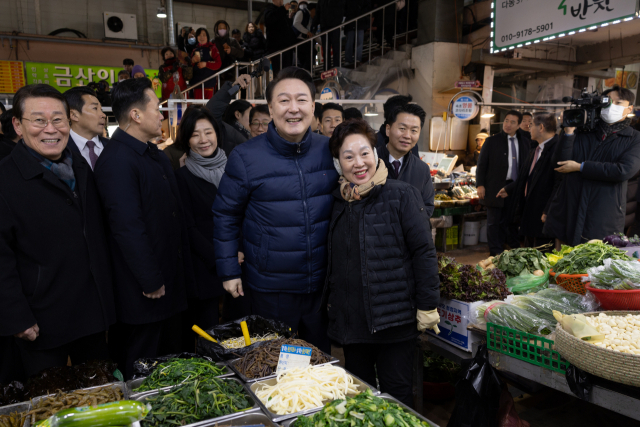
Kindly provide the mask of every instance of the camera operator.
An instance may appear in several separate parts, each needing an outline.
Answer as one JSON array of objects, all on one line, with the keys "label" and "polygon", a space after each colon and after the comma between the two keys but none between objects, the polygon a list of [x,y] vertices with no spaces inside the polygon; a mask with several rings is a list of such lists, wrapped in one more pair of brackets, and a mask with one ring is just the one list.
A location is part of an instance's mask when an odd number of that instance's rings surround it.
[{"label": "camera operator", "polygon": [[631,120],[626,117],[632,112],[635,95],[629,90],[615,86],[602,94],[610,98],[610,104],[601,110],[600,114],[591,130],[584,131],[571,127],[565,127],[565,135],[561,137],[561,153],[556,171],[565,174],[562,182],[550,206],[545,223],[544,234],[558,239],[563,242],[573,246],[592,239],[600,239],[608,235],[624,231],[625,217],[627,180],[634,176],[640,168],[640,133],[629,127]]}]

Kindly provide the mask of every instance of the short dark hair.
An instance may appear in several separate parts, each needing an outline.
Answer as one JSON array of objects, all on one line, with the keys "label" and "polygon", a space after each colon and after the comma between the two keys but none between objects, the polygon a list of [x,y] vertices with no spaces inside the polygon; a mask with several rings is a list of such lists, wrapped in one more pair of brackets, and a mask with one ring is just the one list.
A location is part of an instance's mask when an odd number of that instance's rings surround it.
[{"label": "short dark hair", "polygon": [[6,112],[7,110],[5,106],[1,101],[0,104],[0,114],[2,114]]},{"label": "short dark hair", "polygon": [[316,119],[320,120],[322,119],[323,105],[323,104],[319,102],[315,102],[314,115],[316,118]]},{"label": "short dark hair", "polygon": [[406,104],[396,108],[390,112],[388,117],[387,124],[391,125],[397,121],[398,115],[404,113],[416,116],[420,119],[421,129],[424,125],[426,117],[426,113],[423,108],[416,104]]},{"label": "short dark hair", "polygon": [[170,51],[174,56],[175,58],[175,53],[174,49],[168,46],[166,47],[164,47],[161,51],[161,55],[163,62],[165,57],[166,52]]},{"label": "short dark hair", "polygon": [[533,118],[533,114],[529,112],[526,112],[522,113],[523,118],[525,116],[529,116]]},{"label": "short dark hair", "polygon": [[138,78],[125,80],[116,85],[111,92],[112,106],[112,110],[116,119],[120,123],[125,122],[130,111],[134,108],[144,108],[150,100],[146,92],[146,88],[153,90],[151,81],[147,78]]},{"label": "short dark hair", "polygon": [[32,98],[52,98],[61,101],[65,108],[67,119],[69,116],[69,106],[65,98],[58,90],[47,84],[30,84],[32,85],[27,85],[19,89],[14,96],[13,103],[14,116],[20,120],[22,120],[24,112],[24,104],[27,99]]},{"label": "short dark hair", "polygon": [[196,38],[197,39],[200,33],[201,34],[202,32],[206,32],[205,33],[207,37],[207,41],[211,41],[209,40],[211,39],[209,33],[207,29],[203,27],[201,27],[197,29],[195,34]]},{"label": "short dark hair", "polygon": [[193,134],[197,121],[203,119],[207,120],[212,124],[217,140],[218,148],[222,149],[222,142],[221,138],[220,125],[211,112],[206,107],[197,105],[190,105],[187,109],[182,117],[179,127],[176,140],[174,143],[176,147],[186,152],[189,148],[189,140]]},{"label": "short dark hair", "polygon": [[267,104],[259,104],[257,105],[251,109],[250,114],[250,121],[252,121],[256,113],[261,113],[270,116],[270,112]]},{"label": "short dark hair", "polygon": [[131,77],[130,73],[126,70],[122,69],[124,70],[119,71],[118,74],[118,79],[121,75],[125,75],[129,77],[127,78],[131,78]]},{"label": "short dark hair", "polygon": [[383,104],[383,108],[385,121],[388,121],[388,115],[396,108],[403,105],[410,103],[413,99],[411,95],[396,95],[387,99],[387,101]]},{"label": "short dark hair", "polygon": [[322,108],[322,116],[326,111],[333,110],[340,111],[343,120],[345,119],[344,116],[344,110],[342,106],[336,103],[325,103]]},{"label": "short dark hair", "polygon": [[557,130],[557,122],[555,114],[551,113],[542,112],[540,113],[536,113],[533,117],[533,122],[535,126],[542,125],[547,132],[555,133]]},{"label": "short dark hair", "polygon": [[520,124],[521,123],[523,118],[523,114],[520,112],[516,110],[510,110],[505,116],[505,118],[510,115],[516,116],[518,119],[518,124]]},{"label": "short dark hair", "polygon": [[617,92],[620,99],[623,100],[629,101],[630,106],[634,106],[635,96],[631,90],[623,88],[618,85],[614,85],[613,87],[603,92],[602,96],[605,96],[612,92]]},{"label": "short dark hair", "polygon": [[363,116],[359,109],[355,108],[356,107],[352,107],[344,110],[343,114],[344,118],[344,120],[348,120],[356,118],[362,119],[364,117]]},{"label": "short dark hair", "polygon": [[88,86],[76,86],[66,91],[63,95],[67,101],[70,110],[73,109],[82,112],[85,102],[82,95],[89,95],[93,96],[97,98],[96,92]]},{"label": "short dark hair", "polygon": [[339,151],[345,140],[349,135],[359,134],[365,136],[371,144],[372,149],[375,149],[377,139],[374,131],[364,119],[353,119],[341,123],[335,128],[329,141],[330,152],[334,158],[339,158],[340,151]]},{"label": "short dark hair", "polygon": [[13,116],[14,118],[13,112],[13,108],[6,111],[0,115],[0,124],[2,132],[6,137],[12,140],[17,137],[12,121]]},{"label": "short dark hair", "polygon": [[238,29],[233,29],[231,32],[232,35],[237,34],[241,34],[241,31]]},{"label": "short dark hair", "polygon": [[296,79],[301,81],[306,84],[309,89],[312,100],[315,96],[316,88],[312,78],[308,71],[294,66],[282,69],[277,75],[269,84],[266,89],[266,97],[269,104],[271,103],[275,86],[283,80],[292,79]]},{"label": "short dark hair", "polygon": [[135,65],[133,59],[132,59],[127,58],[123,60],[123,65],[131,65],[131,66]]},{"label": "short dark hair", "polygon": [[240,99],[236,100],[228,105],[223,115],[222,120],[228,124],[233,125],[237,120],[235,116],[235,112],[237,111],[244,115],[246,110],[252,107],[252,106],[249,102],[245,100]]}]

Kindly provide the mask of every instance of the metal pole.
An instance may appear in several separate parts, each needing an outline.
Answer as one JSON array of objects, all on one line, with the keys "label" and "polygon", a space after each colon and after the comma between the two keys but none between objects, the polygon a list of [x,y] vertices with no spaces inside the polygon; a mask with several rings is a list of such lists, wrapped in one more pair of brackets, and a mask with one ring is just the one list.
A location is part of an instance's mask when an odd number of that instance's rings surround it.
[{"label": "metal pole", "polygon": [[405,32],[406,30],[406,37],[405,44],[408,44],[409,40],[409,12],[410,12],[409,8],[410,0],[407,0],[406,3],[406,10],[407,18]]},{"label": "metal pole", "polygon": [[252,16],[252,0],[249,0],[247,1],[248,5],[248,21],[246,22],[251,22],[253,21]]},{"label": "metal pole", "polygon": [[176,45],[176,41],[174,25],[174,15],[173,0],[166,0],[167,17],[168,35],[168,41],[169,45],[175,47]]},{"label": "metal pole", "polygon": [[339,52],[338,50],[339,56],[339,61],[338,63],[340,68],[341,66],[341,42],[342,38],[341,37],[343,27],[344,26],[340,25],[337,31],[339,31]]},{"label": "metal pole", "polygon": [[369,24],[370,30],[369,49],[369,58],[368,63],[371,63],[371,59],[372,41],[372,21],[373,15],[372,11],[369,15]]},{"label": "metal pole", "polygon": [[202,98],[203,100],[205,99],[204,90],[205,92],[204,82],[200,85],[202,86],[201,89]]},{"label": "metal pole", "polygon": [[354,43],[354,70],[356,69],[357,63],[357,58],[358,38],[358,21],[356,21],[355,24]]},{"label": "metal pole", "polygon": [[298,64],[298,47],[296,44],[295,49],[295,59],[296,57],[294,64],[296,67]]},{"label": "metal pole", "polygon": [[385,7],[383,10],[383,16],[382,35],[382,39],[380,43],[381,45],[381,56],[384,55],[384,50],[385,34],[385,27],[386,11],[386,7],[388,7],[389,6],[385,6]]},{"label": "metal pole", "polygon": [[397,3],[395,4],[394,5],[395,16],[394,21],[394,34],[392,40],[392,49],[394,50],[396,49],[396,45],[397,27],[397,11],[398,13]]},{"label": "metal pole", "polygon": [[326,35],[325,33],[325,42],[326,48],[324,52],[324,58],[323,58],[325,62],[325,71],[328,71],[329,67],[330,59],[330,53],[328,49],[328,44],[329,34],[331,33],[327,33]]},{"label": "metal pole", "polygon": [[[239,74],[239,70],[238,63],[236,60],[235,65],[235,71],[236,81],[238,80]],[[240,99],[240,95],[241,91],[238,91],[236,94],[236,99]]]}]

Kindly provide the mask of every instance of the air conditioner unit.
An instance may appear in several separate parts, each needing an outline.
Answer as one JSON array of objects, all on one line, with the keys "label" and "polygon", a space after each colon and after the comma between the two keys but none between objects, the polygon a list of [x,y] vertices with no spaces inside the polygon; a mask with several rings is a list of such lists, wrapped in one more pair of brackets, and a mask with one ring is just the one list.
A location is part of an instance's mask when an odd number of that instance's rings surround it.
[{"label": "air conditioner unit", "polygon": [[134,40],[138,40],[137,29],[136,15],[132,14],[109,12],[103,12],[104,22],[105,38],[117,39]]}]

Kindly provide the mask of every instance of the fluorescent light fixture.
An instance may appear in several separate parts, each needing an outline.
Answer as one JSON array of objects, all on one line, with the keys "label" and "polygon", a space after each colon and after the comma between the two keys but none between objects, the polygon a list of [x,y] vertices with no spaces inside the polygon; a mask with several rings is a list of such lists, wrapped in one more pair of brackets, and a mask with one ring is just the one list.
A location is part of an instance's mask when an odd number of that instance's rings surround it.
[{"label": "fluorescent light fixture", "polygon": [[510,49],[508,50],[512,50],[516,47],[512,46],[508,48]]},{"label": "fluorescent light fixture", "polygon": [[491,19],[495,18],[494,17],[494,13],[492,11],[491,13]]},{"label": "fluorescent light fixture", "polygon": [[515,47],[522,47],[523,45],[524,44],[519,44]]},{"label": "fluorescent light fixture", "polygon": [[491,23],[491,28],[495,27],[494,26],[493,20]]},{"label": "fluorescent light fixture", "polygon": [[611,23],[613,24],[617,24],[621,22],[621,20],[616,20]]},{"label": "fluorescent light fixture", "polygon": [[493,31],[492,30],[490,33],[490,37],[492,37],[493,39],[494,35]]},{"label": "fluorescent light fixture", "polygon": [[557,36],[553,36],[549,37],[549,40],[555,39],[556,37]]},{"label": "fluorescent light fixture", "polygon": [[572,31],[567,34],[569,35],[573,35],[577,32],[574,31]]},{"label": "fluorescent light fixture", "polygon": [[490,48],[490,53],[494,53],[494,52],[493,48]]},{"label": "fluorescent light fixture", "polygon": [[375,111],[376,110],[372,107],[365,106],[365,111],[363,115],[369,117],[374,117],[379,115],[379,113]]},{"label": "fluorescent light fixture", "polygon": [[580,29],[579,32],[582,33],[580,32],[584,32],[587,30],[583,28],[584,29]]},{"label": "fluorescent light fixture", "polygon": [[538,40],[536,40],[532,43],[536,44],[534,43],[539,43],[540,42],[539,38]]},{"label": "fluorescent light fixture", "polygon": [[481,114],[481,118],[490,118],[495,116],[495,114],[492,108],[488,107],[489,108],[485,107],[482,109],[485,111]]},{"label": "fluorescent light fixture", "polygon": [[558,38],[566,36],[565,35],[565,33],[562,33],[558,35]]},{"label": "fluorescent light fixture", "polygon": [[627,17],[629,18],[625,18],[624,21],[628,21],[633,20],[633,17]]},{"label": "fluorescent light fixture", "polygon": [[597,26],[592,26],[587,29],[591,30],[597,29]]},{"label": "fluorescent light fixture", "polygon": [[493,1],[491,4],[491,9],[495,8],[494,7]]},{"label": "fluorescent light fixture", "polygon": [[526,44],[525,42],[525,46],[531,45],[531,42],[527,42]]},{"label": "fluorescent light fixture", "polygon": [[601,27],[605,27],[609,25],[609,23],[605,23],[601,25]]},{"label": "fluorescent light fixture", "polygon": [[549,37],[546,37],[541,40],[545,41],[549,40]]},{"label": "fluorescent light fixture", "polygon": [[167,18],[166,9],[163,7],[158,7],[157,10],[157,17],[160,18]]},{"label": "fluorescent light fixture", "polygon": [[506,48],[502,48],[501,51],[503,52],[507,50]]}]

